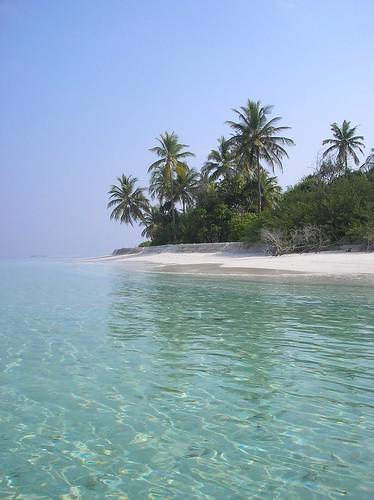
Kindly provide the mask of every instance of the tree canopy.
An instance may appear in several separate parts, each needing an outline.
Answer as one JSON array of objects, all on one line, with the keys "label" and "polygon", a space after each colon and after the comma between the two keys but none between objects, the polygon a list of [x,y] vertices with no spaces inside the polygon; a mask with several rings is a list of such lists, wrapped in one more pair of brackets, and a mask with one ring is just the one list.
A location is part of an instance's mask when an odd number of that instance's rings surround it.
[{"label": "tree canopy", "polygon": [[340,127],[335,123],[331,124],[332,137],[322,141],[326,147],[322,159],[314,172],[283,192],[275,175],[276,168],[282,171],[284,161],[288,156],[288,147],[294,145],[293,140],[284,134],[291,128],[282,124],[280,116],[271,116],[273,107],[249,99],[244,106],[233,110],[237,121],[227,121],[231,135],[219,137],[217,148],[211,150],[199,171],[188,163],[196,156],[175,132],[165,132],[156,139],[157,145],[149,149],[157,158],[148,168],[150,179],[148,192],[154,206],[146,196],[146,188],[138,187],[136,177],[121,175],[110,189],[108,206],[111,210],[111,218],[130,225],[137,223],[143,226],[142,236],[150,240],[149,244],[188,243],[231,241],[259,241],[266,232],[268,240],[293,242],[285,248],[300,248],[301,239],[330,245],[338,242],[363,241],[369,248],[374,240],[374,148],[365,159],[360,159],[364,152],[364,137],[357,134],[357,128],[345,119]]}]

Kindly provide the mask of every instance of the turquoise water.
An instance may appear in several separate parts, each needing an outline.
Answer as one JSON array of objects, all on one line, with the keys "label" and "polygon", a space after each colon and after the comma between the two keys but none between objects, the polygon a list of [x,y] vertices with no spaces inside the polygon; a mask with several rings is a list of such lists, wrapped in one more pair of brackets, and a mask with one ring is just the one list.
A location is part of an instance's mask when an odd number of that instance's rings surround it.
[{"label": "turquoise water", "polygon": [[243,281],[131,272],[120,266],[13,260],[0,262],[0,498],[169,499],[235,499],[246,498],[265,499],[374,498],[374,288],[362,286],[312,285]]}]

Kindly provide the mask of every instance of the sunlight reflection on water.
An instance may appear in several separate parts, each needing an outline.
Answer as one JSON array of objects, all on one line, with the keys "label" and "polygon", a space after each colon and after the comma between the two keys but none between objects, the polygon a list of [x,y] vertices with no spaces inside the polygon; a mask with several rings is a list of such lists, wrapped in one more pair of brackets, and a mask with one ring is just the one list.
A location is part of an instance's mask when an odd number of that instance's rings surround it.
[{"label": "sunlight reflection on water", "polygon": [[0,262],[1,403],[0,408],[0,497],[21,495],[25,498],[58,498],[62,495],[80,495],[84,498],[124,497],[137,498],[337,498],[344,495],[362,499],[374,497],[372,466],[374,462],[374,296],[372,287],[292,284],[150,274],[130,271],[118,266],[24,261]]}]

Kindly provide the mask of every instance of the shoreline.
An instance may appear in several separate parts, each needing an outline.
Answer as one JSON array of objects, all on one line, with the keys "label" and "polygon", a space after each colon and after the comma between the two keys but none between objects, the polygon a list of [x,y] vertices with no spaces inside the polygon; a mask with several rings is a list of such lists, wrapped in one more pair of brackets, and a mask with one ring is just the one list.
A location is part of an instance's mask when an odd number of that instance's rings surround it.
[{"label": "shoreline", "polygon": [[141,251],[136,253],[98,257],[84,260],[88,263],[106,263],[127,264],[135,268],[142,268],[146,271],[176,274],[224,276],[241,277],[254,277],[263,279],[272,278],[286,278],[299,281],[301,280],[320,279],[336,280],[349,279],[368,281],[374,284],[374,252],[350,252],[339,250],[314,253],[286,254],[279,256],[269,256],[261,254],[257,249],[236,251],[179,251],[170,251],[170,246],[163,251],[159,247],[154,251]]}]

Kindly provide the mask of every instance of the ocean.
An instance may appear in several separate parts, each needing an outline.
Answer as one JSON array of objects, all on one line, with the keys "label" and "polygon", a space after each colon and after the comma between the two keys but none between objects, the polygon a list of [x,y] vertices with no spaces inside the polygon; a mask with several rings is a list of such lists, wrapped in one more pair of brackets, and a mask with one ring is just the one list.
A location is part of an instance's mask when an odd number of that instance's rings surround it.
[{"label": "ocean", "polygon": [[374,495],[374,287],[352,283],[289,283],[281,279],[264,280],[187,276],[138,271],[124,265],[43,259],[1,259],[0,268],[0,498],[113,499],[292,499],[339,498],[372,499]]}]

